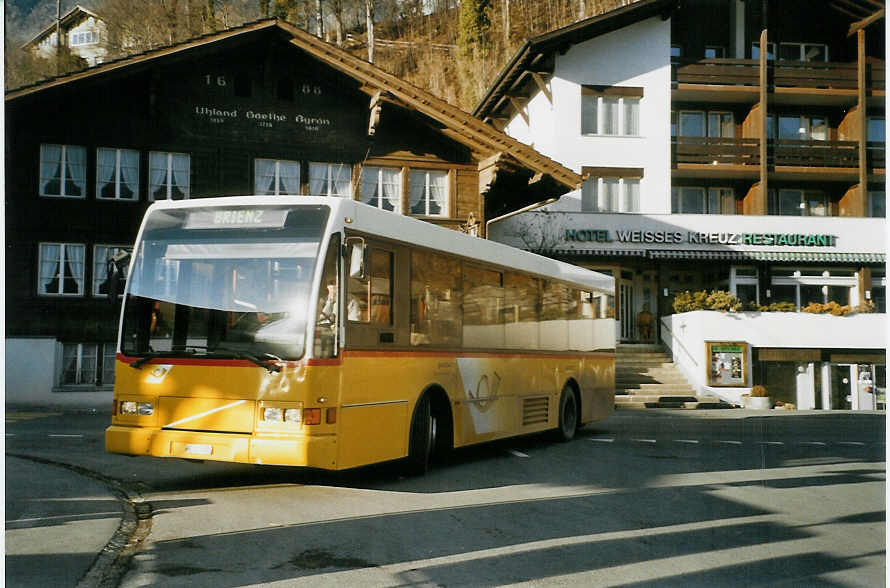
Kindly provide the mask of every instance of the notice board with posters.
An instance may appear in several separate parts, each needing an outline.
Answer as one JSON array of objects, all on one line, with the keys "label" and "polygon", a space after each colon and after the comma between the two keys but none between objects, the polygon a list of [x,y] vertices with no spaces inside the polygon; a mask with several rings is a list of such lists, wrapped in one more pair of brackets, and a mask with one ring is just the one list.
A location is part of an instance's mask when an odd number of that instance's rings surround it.
[{"label": "notice board with posters", "polygon": [[747,342],[706,342],[706,347],[708,360],[707,364],[708,368],[707,381],[709,386],[748,387],[747,376],[748,371],[747,358]]}]

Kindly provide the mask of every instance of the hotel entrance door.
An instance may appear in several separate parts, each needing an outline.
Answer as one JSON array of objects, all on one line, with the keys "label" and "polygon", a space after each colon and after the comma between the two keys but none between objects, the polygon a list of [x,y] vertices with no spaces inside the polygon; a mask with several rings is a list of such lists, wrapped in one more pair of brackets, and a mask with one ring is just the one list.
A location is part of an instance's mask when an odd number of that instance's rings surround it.
[{"label": "hotel entrance door", "polygon": [[852,401],[852,365],[848,364],[831,364],[830,369],[831,376],[830,391],[830,401],[829,405],[832,410],[849,410],[853,408]]},{"label": "hotel entrance door", "polygon": [[632,281],[623,279],[617,280],[619,319],[619,339],[625,342],[634,340],[635,332],[635,320],[634,287]]}]

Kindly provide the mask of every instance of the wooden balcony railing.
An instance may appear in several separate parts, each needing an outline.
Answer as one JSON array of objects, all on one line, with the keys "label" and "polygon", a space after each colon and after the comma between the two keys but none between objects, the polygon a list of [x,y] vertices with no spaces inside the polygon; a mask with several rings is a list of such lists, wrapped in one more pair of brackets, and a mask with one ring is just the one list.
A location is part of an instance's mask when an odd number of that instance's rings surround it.
[{"label": "wooden balcony railing", "polygon": [[682,137],[672,137],[672,157],[674,164],[680,163],[703,164],[725,164],[758,166],[760,162],[759,151],[759,140],[747,138]]},{"label": "wooden balcony railing", "polygon": [[769,142],[769,151],[771,158],[771,163],[781,166],[816,167],[843,167],[854,168],[858,167],[859,150],[857,142],[841,141],[797,140],[782,139]]},{"label": "wooden balcony railing", "polygon": [[[857,89],[857,63],[784,61],[769,61],[772,84],[777,87],[789,87],[839,89]],[[723,85],[738,85],[759,86],[759,64],[758,60],[734,59],[704,59],[693,62],[675,61],[672,68],[674,82],[692,84]],[[866,77],[869,90],[885,90],[885,72],[884,61],[875,61],[866,63]]]},{"label": "wooden balcony railing", "polygon": [[[760,140],[755,138],[672,137],[672,164],[698,164],[760,166],[759,150]],[[836,167],[857,168],[859,159],[859,147],[857,142],[849,141],[830,141],[781,139],[769,141],[768,148],[769,163],[773,165],[801,167]],[[868,150],[869,166],[873,168],[885,168],[885,148],[882,142],[870,142]]]},{"label": "wooden balcony railing", "polygon": [[875,168],[886,169],[885,159],[886,161],[886,147],[884,142],[870,142],[867,143],[867,148],[868,166],[873,169]]}]

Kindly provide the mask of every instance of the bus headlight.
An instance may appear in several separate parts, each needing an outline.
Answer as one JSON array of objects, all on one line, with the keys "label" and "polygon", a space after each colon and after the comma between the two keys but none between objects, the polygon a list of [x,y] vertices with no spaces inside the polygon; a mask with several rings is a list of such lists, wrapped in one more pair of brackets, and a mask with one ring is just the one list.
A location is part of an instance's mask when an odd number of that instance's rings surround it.
[{"label": "bus headlight", "polygon": [[153,403],[149,402],[121,401],[119,414],[123,415],[138,416],[149,416],[153,415]]},{"label": "bus headlight", "polygon": [[280,408],[267,407],[263,409],[263,421],[279,422],[283,422],[284,418],[284,410]]}]

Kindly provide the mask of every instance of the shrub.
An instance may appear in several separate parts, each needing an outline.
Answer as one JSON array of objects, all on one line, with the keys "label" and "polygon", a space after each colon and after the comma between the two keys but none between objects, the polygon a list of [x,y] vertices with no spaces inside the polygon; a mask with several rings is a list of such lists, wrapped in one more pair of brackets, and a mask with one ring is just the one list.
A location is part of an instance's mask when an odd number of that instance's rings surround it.
[{"label": "shrub", "polygon": [[707,296],[706,303],[708,309],[722,311],[729,311],[733,312],[741,309],[742,305],[741,301],[729,292],[728,291],[713,291]]},{"label": "shrub", "polygon": [[768,391],[766,387],[762,385],[754,385],[751,390],[750,397],[769,397]]},{"label": "shrub", "polygon": [[871,300],[867,300],[862,304],[858,305],[852,308],[852,312],[859,313],[874,313],[876,309],[875,305]]},{"label": "shrub", "polygon": [[673,308],[676,313],[689,312],[699,310],[735,311],[742,309],[742,304],[740,300],[728,292],[716,290],[709,293],[706,289],[692,293],[689,290],[676,294],[673,301]]},{"label": "shrub", "polygon": [[801,309],[801,311],[811,313],[818,314],[829,313],[835,316],[847,316],[853,309],[848,305],[840,305],[834,301],[830,301],[829,303],[823,304],[811,302],[806,306]]},{"label": "shrub", "polygon": [[765,306],[762,305],[758,307],[758,310],[762,312],[792,312],[796,311],[796,306],[793,302],[785,301],[780,302],[775,302]]}]

